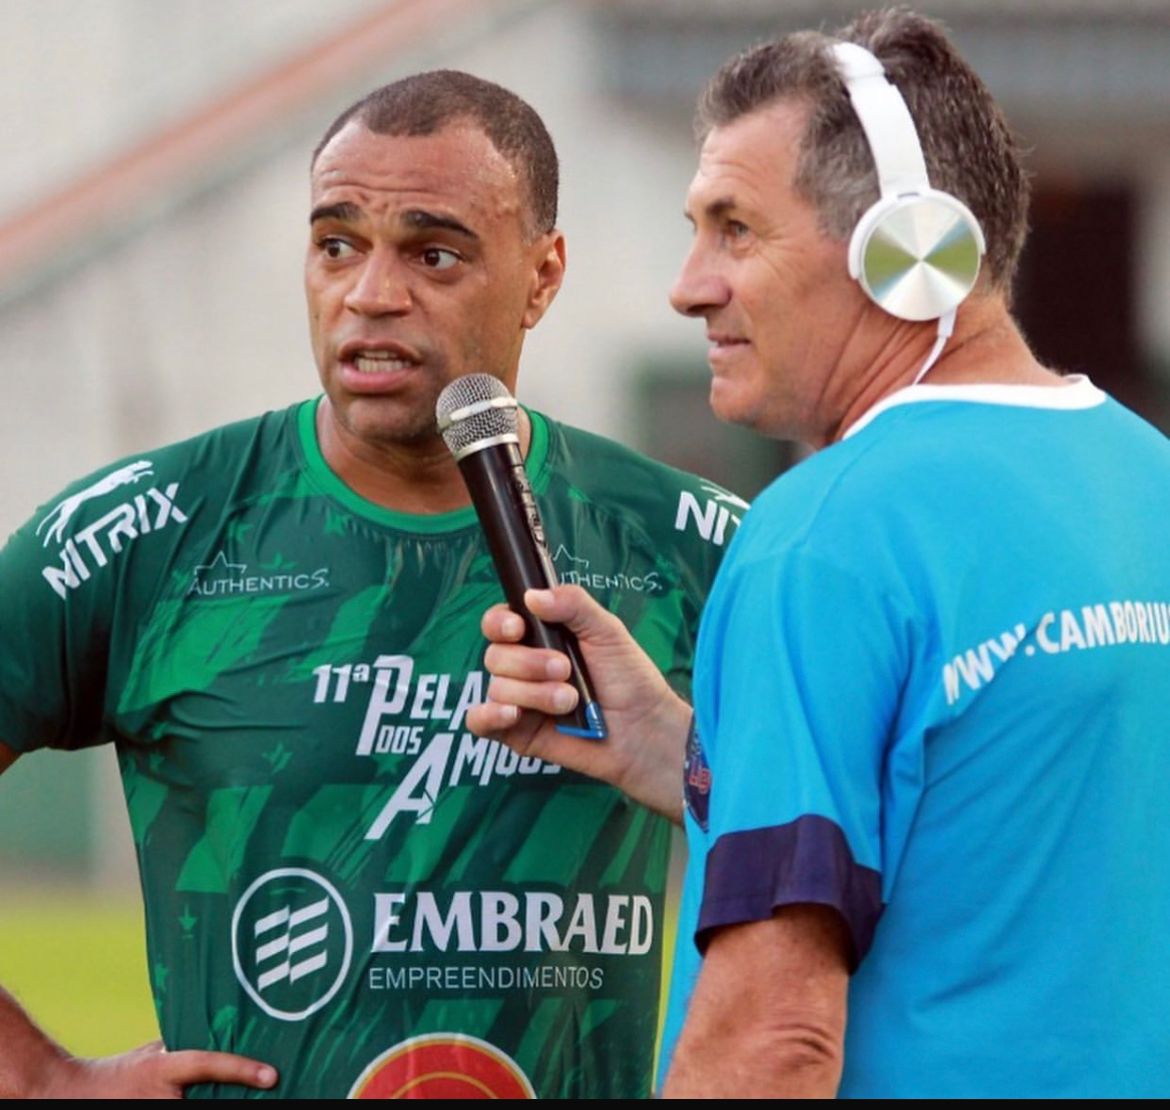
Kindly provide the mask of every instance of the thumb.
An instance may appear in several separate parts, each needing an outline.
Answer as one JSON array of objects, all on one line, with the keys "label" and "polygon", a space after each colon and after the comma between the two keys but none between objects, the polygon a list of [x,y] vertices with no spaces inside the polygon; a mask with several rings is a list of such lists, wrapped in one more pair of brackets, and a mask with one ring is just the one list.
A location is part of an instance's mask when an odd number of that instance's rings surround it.
[{"label": "thumb", "polygon": [[545,589],[529,589],[525,592],[524,601],[531,613],[542,621],[563,624],[579,637],[586,639],[597,639],[605,636],[615,618],[580,586],[567,584]]},{"label": "thumb", "polygon": [[205,1082],[216,1082],[264,1088],[272,1087],[277,1079],[276,1070],[267,1064],[230,1053],[194,1050],[182,1050],[158,1054],[159,1070],[166,1080],[182,1086]]}]

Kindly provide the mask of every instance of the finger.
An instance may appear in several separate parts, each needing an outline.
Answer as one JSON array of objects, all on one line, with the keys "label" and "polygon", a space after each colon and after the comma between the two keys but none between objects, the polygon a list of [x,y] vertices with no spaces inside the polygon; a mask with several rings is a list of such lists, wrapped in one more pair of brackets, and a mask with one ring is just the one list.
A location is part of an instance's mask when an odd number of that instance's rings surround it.
[{"label": "finger", "polygon": [[549,589],[530,589],[525,592],[525,604],[533,614],[543,621],[564,624],[579,637],[586,640],[599,641],[612,638],[619,629],[622,636],[626,634],[623,624],[580,586],[566,584]]},{"label": "finger", "polygon": [[535,682],[548,681],[566,681],[571,673],[571,665],[567,657],[561,653],[548,649],[511,645],[491,644],[485,654],[485,666],[492,675]]},{"label": "finger", "polygon": [[516,643],[524,637],[526,627],[523,619],[505,605],[499,604],[489,609],[481,619],[481,629],[485,637],[494,642]]},{"label": "finger", "polygon": [[469,731],[478,736],[494,738],[512,729],[520,720],[521,711],[518,706],[490,701],[471,707],[467,712],[464,723]]},{"label": "finger", "polygon": [[203,1082],[214,1082],[235,1084],[259,1088],[270,1088],[277,1082],[277,1072],[272,1066],[245,1057],[227,1053],[193,1050],[164,1052],[159,1058],[160,1073],[168,1081],[183,1086]]},{"label": "finger", "polygon": [[563,623],[586,620],[592,609],[599,607],[582,587],[566,584],[548,589],[531,588],[525,591],[524,602],[531,612],[542,620]]},{"label": "finger", "polygon": [[578,693],[574,687],[563,682],[536,682],[493,676],[489,684],[487,693],[490,701],[533,710],[548,716],[557,716],[571,711],[577,705]]}]

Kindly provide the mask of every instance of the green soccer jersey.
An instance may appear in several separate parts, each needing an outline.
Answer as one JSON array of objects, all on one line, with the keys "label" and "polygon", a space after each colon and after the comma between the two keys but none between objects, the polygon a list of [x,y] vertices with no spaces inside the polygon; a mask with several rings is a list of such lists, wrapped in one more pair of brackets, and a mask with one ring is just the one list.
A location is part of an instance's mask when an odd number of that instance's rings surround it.
[{"label": "green soccer jersey", "polygon": [[[465,715],[486,693],[480,617],[502,594],[473,510],[414,517],[381,509],[356,495],[327,468],[315,438],[313,401],[128,459],[75,485],[12,537],[0,557],[0,739],[17,749],[116,744],[142,877],[152,989],[166,1045],[242,1052],[279,1068],[279,1097],[640,1097],[649,1093],[658,1009],[669,825],[608,787],[468,733]],[[620,617],[676,688],[687,689],[701,602],[744,503],[715,486],[533,413],[528,469],[560,580],[582,584]],[[190,1096],[240,1096],[240,1089],[200,1086]]]}]

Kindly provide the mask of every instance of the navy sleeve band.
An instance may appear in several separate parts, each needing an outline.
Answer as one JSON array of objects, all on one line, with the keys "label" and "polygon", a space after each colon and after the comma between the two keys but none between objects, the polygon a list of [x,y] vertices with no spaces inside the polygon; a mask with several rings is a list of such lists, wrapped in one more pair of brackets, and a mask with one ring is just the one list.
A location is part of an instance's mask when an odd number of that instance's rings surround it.
[{"label": "navy sleeve band", "polygon": [[725,834],[719,837],[707,856],[703,898],[694,941],[702,952],[714,928],[770,918],[777,907],[799,903],[829,905],[840,912],[852,936],[853,952],[850,970],[854,971],[870,947],[882,909],[880,872],[856,863],[843,833],[835,823],[821,816],[805,815],[788,824]]}]

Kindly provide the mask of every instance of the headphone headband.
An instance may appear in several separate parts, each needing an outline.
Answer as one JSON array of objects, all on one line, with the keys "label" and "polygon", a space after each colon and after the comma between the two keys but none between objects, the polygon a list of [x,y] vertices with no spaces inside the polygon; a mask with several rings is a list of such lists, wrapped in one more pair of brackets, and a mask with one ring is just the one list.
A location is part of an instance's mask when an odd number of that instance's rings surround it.
[{"label": "headphone headband", "polygon": [[878,307],[899,318],[914,321],[940,319],[940,331],[975,285],[985,244],[977,219],[960,200],[931,186],[917,130],[906,103],[877,58],[859,44],[840,42],[831,47],[832,57],[866,137],[879,179],[881,199],[863,214],[853,232],[848,249],[848,270]]},{"label": "headphone headband", "polygon": [[881,63],[871,52],[854,43],[837,43],[832,48],[853,107],[865,133],[876,165],[882,197],[930,187],[926,166],[915,125],[904,100],[897,88],[890,82]]}]

